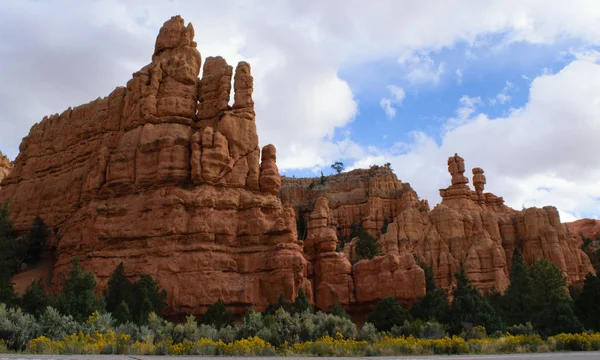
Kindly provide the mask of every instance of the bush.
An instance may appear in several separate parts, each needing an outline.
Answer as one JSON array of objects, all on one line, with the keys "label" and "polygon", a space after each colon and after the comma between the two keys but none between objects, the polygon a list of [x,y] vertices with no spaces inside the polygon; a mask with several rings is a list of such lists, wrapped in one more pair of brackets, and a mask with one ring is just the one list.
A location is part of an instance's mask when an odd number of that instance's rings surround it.
[{"label": "bush", "polygon": [[304,311],[312,312],[314,311],[313,307],[305,293],[303,289],[301,287],[294,303],[294,312],[301,313],[306,312]]},{"label": "bush", "polygon": [[263,319],[261,313],[254,310],[252,310],[246,314],[243,319],[243,322],[237,326],[237,334],[236,339],[240,339],[253,337],[257,335],[264,327]]},{"label": "bush", "polygon": [[86,320],[94,311],[102,310],[104,307],[103,299],[97,296],[95,292],[96,288],[96,283],[94,275],[89,271],[84,273],[81,268],[78,258],[74,258],[72,263],[72,267],[67,278],[63,278],[63,286],[62,291],[57,300],[57,307],[64,315],[72,315],[74,319],[81,322]]},{"label": "bush", "polygon": [[555,346],[555,350],[560,351],[595,351],[600,350],[600,333],[592,334],[583,333],[579,334],[560,334],[549,338],[548,341],[551,344]]},{"label": "bush", "polygon": [[402,336],[407,337],[412,336],[417,338],[432,339],[439,339],[443,338],[447,336],[446,326],[437,322],[431,321],[425,322],[421,320],[416,320],[412,322],[405,321],[402,326],[397,326],[392,327],[391,332],[392,335],[398,337]]},{"label": "bush", "polygon": [[373,323],[365,322],[362,327],[359,331],[357,339],[367,341],[371,343],[377,341],[380,337],[376,327],[372,324]]},{"label": "bush", "polygon": [[515,336],[522,335],[537,335],[537,333],[530,322],[527,322],[525,325],[521,324],[511,326],[507,328],[506,332],[511,335]]},{"label": "bush", "polygon": [[349,318],[349,316],[346,312],[341,304],[340,304],[338,300],[334,305],[331,311],[331,314],[335,316],[345,318]]},{"label": "bush", "polygon": [[59,313],[59,311],[54,308],[49,306],[45,310],[39,317],[39,322],[41,329],[41,333],[52,340],[59,340],[73,333],[80,331],[81,325],[76,322],[71,315],[63,315]]},{"label": "bush", "polygon": [[285,311],[287,312],[291,312],[292,310],[292,304],[285,297],[283,293],[281,293],[278,298],[278,300],[276,304],[269,304],[265,310],[263,314],[265,316],[274,314],[279,308],[281,308]]},{"label": "bush", "polygon": [[220,297],[216,303],[210,306],[202,317],[201,319],[202,323],[207,324],[214,325],[218,329],[233,324],[233,315],[226,309],[224,301]]},{"label": "bush", "polygon": [[31,340],[41,335],[41,330],[40,326],[32,315],[24,313],[19,309],[12,308],[8,309],[5,304],[0,304],[0,339],[4,340],[7,347],[12,350],[23,350],[26,344]]},{"label": "bush", "polygon": [[26,249],[25,252],[25,261],[29,264],[36,264],[40,260],[42,253],[46,250],[47,246],[47,240],[50,234],[50,232],[47,226],[44,222],[43,219],[36,215],[32,227],[24,240]]},{"label": "bush", "polygon": [[390,331],[394,325],[402,325],[406,321],[412,320],[410,313],[405,309],[392,297],[386,297],[379,302],[371,313],[367,317],[367,321],[373,324],[380,331]]},{"label": "bush", "polygon": [[270,338],[264,339],[265,340],[276,346],[281,346],[284,342],[293,343],[297,343],[300,341],[301,327],[301,323],[299,313],[293,316],[282,308],[278,308],[275,313],[266,317],[264,321],[269,330]]},{"label": "bush", "polygon": [[365,230],[361,225],[357,234],[358,240],[356,241],[355,250],[359,260],[364,259],[371,259],[376,256],[381,255],[377,244],[377,240]]},{"label": "bush", "polygon": [[300,341],[316,340],[325,336],[331,336],[331,337],[339,335],[345,338],[355,338],[358,333],[357,327],[353,322],[346,318],[337,317],[333,315],[320,312],[313,314],[306,312],[300,316],[301,326],[301,334]]},{"label": "bush", "polygon": [[133,286],[133,296],[131,301],[128,305],[134,322],[140,325],[145,324],[150,313],[160,314],[163,307],[167,295],[165,290],[161,290],[159,286],[151,276],[143,273],[138,280]]},{"label": "bush", "polygon": [[21,306],[24,311],[33,315],[37,317],[50,305],[52,300],[50,296],[45,293],[44,287],[41,280],[33,281],[27,288],[21,299]]}]

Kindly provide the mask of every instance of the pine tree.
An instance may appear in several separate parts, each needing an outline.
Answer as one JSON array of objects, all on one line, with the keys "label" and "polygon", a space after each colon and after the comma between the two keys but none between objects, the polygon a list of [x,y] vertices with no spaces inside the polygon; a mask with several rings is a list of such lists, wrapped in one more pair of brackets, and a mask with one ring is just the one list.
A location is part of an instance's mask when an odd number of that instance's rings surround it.
[{"label": "pine tree", "polygon": [[366,321],[373,324],[379,331],[390,331],[394,325],[403,325],[405,321],[409,321],[412,319],[410,313],[399,304],[394,297],[390,297],[385,298],[378,302],[378,303],[374,309],[367,317]]},{"label": "pine tree", "polygon": [[524,324],[531,321],[532,287],[532,281],[525,265],[522,255],[516,248],[513,253],[511,270],[510,275],[510,284],[503,297],[499,305],[501,311],[506,325],[510,326],[520,324]]},{"label": "pine tree", "polygon": [[25,261],[29,264],[36,264],[40,260],[42,253],[46,250],[47,246],[47,242],[50,232],[47,226],[41,217],[36,216],[33,223],[32,227],[27,235],[26,240],[26,254]]},{"label": "pine tree", "polygon": [[63,278],[62,286],[63,285],[62,291],[57,300],[57,306],[59,311],[65,315],[71,315],[76,320],[80,322],[84,321],[95,311],[100,311],[104,309],[104,303],[103,298],[96,295],[96,281],[93,273],[89,272],[83,272],[78,258],[74,258],[72,263],[72,267],[67,278]]},{"label": "pine tree", "polygon": [[450,331],[455,334],[459,334],[466,328],[470,326],[484,326],[490,334],[503,328],[502,322],[487,298],[481,295],[478,289],[469,283],[465,272],[462,267],[459,272],[454,275],[457,281],[457,286],[453,293],[453,299],[449,319]]},{"label": "pine tree", "polygon": [[370,259],[381,254],[378,247],[376,239],[365,230],[361,225],[357,234],[358,239],[356,243],[355,250],[359,260],[366,259]]},{"label": "pine tree", "polygon": [[348,315],[339,301],[336,301],[336,302],[333,307],[331,313],[333,315],[342,318],[348,318],[349,320],[349,315]]},{"label": "pine tree", "polygon": [[426,286],[426,295],[418,300],[410,309],[411,315],[416,319],[420,319],[426,321],[430,321],[434,320],[440,322],[446,322],[449,316],[450,306],[448,298],[443,290],[437,288],[435,282],[433,271],[430,266],[421,266],[424,267]]},{"label": "pine tree", "polygon": [[575,306],[576,314],[587,330],[591,330],[600,331],[600,280],[598,277],[591,274],[587,274],[582,288],[575,301]]},{"label": "pine tree", "polygon": [[233,316],[226,308],[224,301],[220,297],[217,302],[208,308],[205,314],[201,318],[201,322],[205,324],[209,324],[214,325],[218,329],[233,324]]},{"label": "pine tree", "polygon": [[276,304],[269,304],[265,310],[264,309],[263,315],[265,316],[273,314],[280,308],[281,308],[287,312],[290,313],[292,308],[292,304],[286,299],[283,293],[281,293]]},{"label": "pine tree", "polygon": [[573,300],[566,294],[566,279],[561,270],[552,263],[544,259],[540,259],[534,265],[530,267],[529,272],[532,282],[532,323],[542,336],[548,336],[564,332],[569,332],[574,333],[583,331],[583,327],[581,323],[574,313]]},{"label": "pine tree", "polygon": [[387,217],[384,217],[384,219],[383,224],[381,230],[381,234],[383,234],[387,233],[388,229],[389,222]]},{"label": "pine tree", "polygon": [[313,312],[315,312],[314,311],[313,307],[305,293],[303,289],[301,287],[294,303],[294,311],[297,313],[302,313],[306,311]]},{"label": "pine tree", "polygon": [[10,214],[8,203],[0,204],[0,303],[4,303],[10,306],[14,305],[17,297],[13,288],[12,277],[17,271],[19,266],[17,250],[16,233],[9,216]]},{"label": "pine tree", "polygon": [[138,280],[133,286],[133,295],[129,304],[129,309],[134,322],[137,324],[142,325],[147,323],[150,313],[160,314],[165,302],[166,296],[167,295],[165,290],[161,290],[159,286],[151,276],[143,273]]},{"label": "pine tree", "polygon": [[21,299],[21,308],[26,312],[38,317],[44,312],[47,306],[51,305],[51,296],[46,293],[43,285],[41,280],[36,281],[32,281],[30,285],[27,288]]},{"label": "pine tree", "polygon": [[1,285],[0,291],[4,292],[7,288],[12,288],[10,279],[19,269],[23,255],[21,244],[17,239],[16,232],[10,219],[10,210],[7,202],[0,206],[0,287]]},{"label": "pine tree", "polygon": [[114,313],[117,309],[124,302],[129,306],[132,300],[131,298],[133,289],[133,284],[128,279],[125,274],[124,264],[122,261],[115,269],[109,280],[107,291],[105,295],[106,305],[107,312]]},{"label": "pine tree", "polygon": [[133,318],[130,311],[130,308],[127,302],[123,301],[122,301],[112,313],[112,315],[115,320],[117,324],[124,324],[133,321]]}]

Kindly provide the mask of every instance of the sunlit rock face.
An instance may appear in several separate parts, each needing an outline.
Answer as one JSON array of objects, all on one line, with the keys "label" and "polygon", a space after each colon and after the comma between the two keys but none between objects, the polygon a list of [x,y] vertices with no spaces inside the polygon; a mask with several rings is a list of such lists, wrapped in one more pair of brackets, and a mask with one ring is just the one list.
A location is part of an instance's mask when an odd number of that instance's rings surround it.
[{"label": "sunlit rock face", "polygon": [[[503,291],[510,285],[509,274],[513,251],[518,248],[529,265],[542,258],[552,261],[563,271],[570,284],[581,283],[588,272],[594,272],[588,257],[580,248],[581,240],[560,222],[558,211],[554,207],[530,208],[518,211],[506,206],[502,198],[484,190],[486,179],[482,168],[474,168],[472,172],[475,191],[468,186],[469,180],[465,175],[464,159],[456,154],[448,159],[448,168],[451,178],[450,187],[439,190],[443,201],[431,210],[427,202],[420,200],[409,184],[401,183],[389,168],[374,166],[367,170],[356,170],[324,178],[300,179],[283,177],[281,195],[284,204],[290,204],[305,225],[304,253],[309,263],[309,277],[312,281],[317,307],[328,309],[337,301],[358,312],[363,311],[385,296],[393,296],[401,302],[410,304],[424,294],[424,274],[418,263],[432,267],[438,286],[450,292],[455,286],[454,274],[463,266],[470,281],[483,291],[494,289]],[[339,251],[339,239],[349,235],[352,224],[359,224],[378,240],[378,246],[382,256],[354,263],[356,238]]]},{"label": "sunlit rock face", "polygon": [[[373,167],[318,179],[281,178],[277,165],[277,153],[274,145],[259,146],[252,95],[254,84],[249,63],[241,62],[235,68],[220,57],[201,58],[194,41],[194,29],[177,16],[167,21],[159,32],[151,62],[107,96],[48,117],[32,127],[20,145],[20,153],[13,163],[0,154],[0,202],[9,201],[15,226],[20,232],[28,229],[36,216],[41,216],[55,234],[57,259],[52,267],[54,291],[76,256],[85,268],[94,272],[102,292],[115,266],[124,261],[127,275],[133,280],[141,274],[151,274],[168,293],[166,315],[201,314],[221,297],[230,310],[240,315],[253,307],[261,311],[281,295],[292,301],[302,288],[319,309],[328,310],[338,301],[355,315],[364,314],[383,298],[390,295],[407,306],[425,294],[424,264],[433,268],[437,285],[449,291],[455,286],[453,275],[463,266],[470,280],[482,290],[508,288],[512,252],[519,248],[528,264],[545,257],[564,271],[570,283],[580,283],[588,272],[594,272],[587,255],[582,252],[577,232],[562,225],[555,207],[533,208],[517,211],[506,206],[502,198],[483,190],[487,181],[482,168],[472,169],[474,190],[470,189],[463,159],[456,154],[448,159],[451,186],[439,191],[443,201],[433,209],[406,183],[400,182],[389,167]],[[348,238],[357,224],[378,240],[379,256],[357,261],[356,240]]]},{"label": "sunlit rock face", "polygon": [[[34,126],[22,143],[12,171],[3,183],[0,201],[10,201],[15,226],[26,230],[38,214],[58,234],[57,259],[53,269],[55,286],[59,286],[62,275],[70,269],[72,258],[79,257],[84,268],[94,272],[102,289],[117,265],[123,260],[128,277],[151,274],[168,293],[166,314],[200,314],[220,298],[237,314],[253,308],[262,309],[282,295],[293,300],[301,287],[311,294],[312,287],[307,279],[307,263],[296,235],[295,215],[292,209],[283,207],[278,195],[281,181],[276,162],[276,148],[270,145],[259,147],[252,96],[253,82],[249,64],[241,61],[234,70],[221,56],[204,60],[202,79],[198,78],[202,62],[194,40],[194,29],[177,16],[166,22],[159,33],[151,63],[134,74],[125,87],[118,87],[108,96],[46,118]],[[233,105],[229,106],[233,80]]]}]

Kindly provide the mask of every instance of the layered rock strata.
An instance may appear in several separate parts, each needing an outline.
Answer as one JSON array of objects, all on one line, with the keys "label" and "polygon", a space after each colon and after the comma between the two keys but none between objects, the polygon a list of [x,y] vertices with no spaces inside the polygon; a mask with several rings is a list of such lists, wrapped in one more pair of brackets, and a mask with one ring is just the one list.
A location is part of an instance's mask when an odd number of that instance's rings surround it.
[{"label": "layered rock strata", "polygon": [[[253,307],[260,310],[283,294],[292,301],[302,287],[319,309],[328,310],[338,301],[352,313],[362,315],[384,297],[391,296],[408,305],[425,294],[425,278],[420,262],[433,268],[437,284],[449,292],[454,286],[453,274],[463,266],[470,280],[483,290],[508,288],[512,252],[519,248],[529,265],[542,257],[554,262],[566,275],[570,284],[580,283],[588,272],[594,272],[587,255],[581,251],[578,231],[562,225],[555,207],[531,208],[518,211],[506,206],[502,198],[484,191],[487,180],[481,167],[472,169],[474,190],[470,189],[463,159],[456,154],[447,160],[452,184],[439,192],[443,201],[432,210],[426,201],[420,200],[409,184],[400,182],[389,167],[377,167],[314,179],[280,178],[275,146],[259,147],[252,96],[253,80],[249,63],[240,62],[235,69],[219,56],[202,60],[196,46],[192,24],[186,26],[180,17],[173,17],[160,29],[151,62],[135,73],[125,87],[117,87],[111,95],[42,119],[22,141],[19,154],[13,164],[0,155],[0,202],[9,201],[15,226],[25,232],[38,214],[49,225],[58,241],[57,260],[52,267],[54,290],[77,256],[85,269],[94,271],[102,291],[115,267],[122,261],[131,280],[142,274],[151,274],[168,293],[166,315],[200,314],[220,297],[238,315]],[[349,239],[358,225],[377,239],[381,256],[357,261],[356,238]]]},{"label": "layered rock strata", "polygon": [[[399,182],[390,170],[382,167],[354,171],[325,178],[303,179],[283,178],[281,195],[284,202],[292,205],[300,215],[310,213],[304,246],[307,259],[312,265],[309,272],[314,285],[316,302],[323,307],[330,306],[334,297],[348,303],[349,308],[361,308],[389,294],[404,302],[410,302],[420,296],[421,276],[416,268],[415,258],[433,268],[437,284],[449,292],[455,287],[454,274],[463,266],[469,279],[483,291],[494,289],[504,291],[508,286],[512,254],[515,249],[521,250],[528,265],[541,258],[552,260],[565,274],[570,284],[581,283],[588,272],[594,271],[587,255],[580,250],[580,240],[560,223],[558,211],[554,207],[530,208],[518,211],[506,206],[502,198],[483,190],[487,181],[481,168],[473,168],[474,191],[468,185],[469,179],[465,177],[464,159],[456,154],[447,160],[452,185],[439,191],[443,200],[432,211],[426,202],[420,201],[409,185]],[[345,245],[341,252],[348,263],[337,254],[335,265],[326,269],[338,281],[345,284],[351,276],[353,288],[347,285],[347,293],[322,292],[322,288],[333,289],[342,288],[326,277],[323,262],[327,262],[334,244],[339,248],[340,238],[348,236],[350,223],[361,223],[365,229],[378,238],[378,246],[383,256],[360,261],[350,267],[356,255],[353,247],[356,239]],[[326,235],[312,224],[316,213],[327,214],[329,230]],[[325,239],[328,246],[320,251],[316,244]],[[385,232],[382,222],[385,218],[390,221]],[[390,269],[403,270],[397,275]],[[334,240],[333,228],[337,229]]]},{"label": "layered rock strata", "polygon": [[592,219],[582,219],[571,222],[564,223],[570,233],[575,234],[586,237],[593,240],[600,239],[600,220]]},{"label": "layered rock strata", "polygon": [[[54,284],[58,286],[62,275],[70,269],[72,258],[79,257],[84,268],[94,272],[102,289],[118,263],[124,261],[127,275],[133,279],[141,274],[151,274],[168,293],[167,314],[201,313],[221,297],[233,312],[242,313],[253,307],[260,309],[275,301],[281,293],[292,300],[303,286],[310,295],[312,287],[307,279],[307,263],[297,238],[294,211],[283,206],[278,196],[281,181],[277,167],[275,146],[259,147],[252,96],[253,84],[249,63],[240,62],[235,70],[219,57],[205,59],[202,79],[198,79],[202,61],[194,40],[194,29],[177,16],[166,22],[158,35],[152,62],[134,74],[125,87],[116,88],[109,96],[46,118],[34,126],[22,143],[13,170],[3,183],[0,201],[10,200],[15,226],[25,230],[39,214],[60,237],[54,269]],[[233,106],[229,106],[232,76],[234,92]]]}]

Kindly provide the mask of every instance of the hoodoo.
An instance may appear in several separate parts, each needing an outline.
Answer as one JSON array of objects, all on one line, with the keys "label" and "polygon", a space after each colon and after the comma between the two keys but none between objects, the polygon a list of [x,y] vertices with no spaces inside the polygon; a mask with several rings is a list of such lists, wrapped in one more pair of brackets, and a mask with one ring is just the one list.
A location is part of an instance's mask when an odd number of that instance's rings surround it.
[{"label": "hoodoo", "polygon": [[[136,72],[125,87],[116,88],[109,96],[43,119],[23,141],[12,171],[3,183],[0,201],[10,201],[15,226],[25,230],[39,214],[58,235],[57,258],[54,268],[54,284],[59,285],[62,274],[69,270],[73,257],[79,257],[83,267],[94,272],[101,287],[105,286],[112,271],[122,260],[130,278],[145,273],[153,276],[168,293],[167,310],[168,314],[201,313],[221,297],[231,310],[240,313],[254,307],[262,309],[282,294],[292,300],[303,286],[310,295],[311,287],[307,277],[307,264],[297,237],[293,209],[283,207],[279,197],[280,176],[277,168],[275,146],[269,145],[259,148],[252,97],[253,83],[249,64],[241,61],[235,70],[221,57],[205,59],[202,79],[198,79],[202,59],[194,41],[194,28],[177,15],[165,23],[159,33],[151,63]],[[229,107],[232,76],[234,81],[234,104]]]},{"label": "hoodoo", "polygon": [[449,291],[455,286],[454,274],[463,266],[470,281],[483,290],[508,288],[512,252],[518,248],[529,265],[542,257],[555,263],[572,283],[581,283],[588,272],[595,272],[588,257],[579,247],[581,240],[561,223],[556,207],[531,208],[518,211],[505,205],[503,198],[484,191],[487,180],[482,168],[473,168],[473,191],[465,174],[465,160],[456,154],[447,160],[451,184],[440,192],[442,201],[431,210],[428,202],[420,199],[408,183],[400,182],[388,166],[355,170],[318,179],[280,178],[274,145],[259,146],[252,93],[254,84],[249,63],[240,62],[235,69],[219,56],[202,59],[194,41],[194,28],[177,15],[166,22],[158,34],[151,62],[135,73],[124,87],[119,87],[106,97],[42,119],[23,140],[14,164],[0,154],[0,202],[8,201],[16,229],[26,231],[38,215],[52,228],[57,245],[52,277],[55,290],[77,256],[84,268],[95,273],[101,292],[118,263],[124,262],[126,274],[132,280],[142,274],[151,274],[168,293],[166,315],[201,314],[221,297],[229,310],[241,315],[253,307],[261,311],[281,295],[293,301],[302,288],[319,310],[330,310],[337,301],[354,315],[364,314],[384,297],[392,296],[407,306],[426,294],[424,266],[432,266],[437,285]]}]

